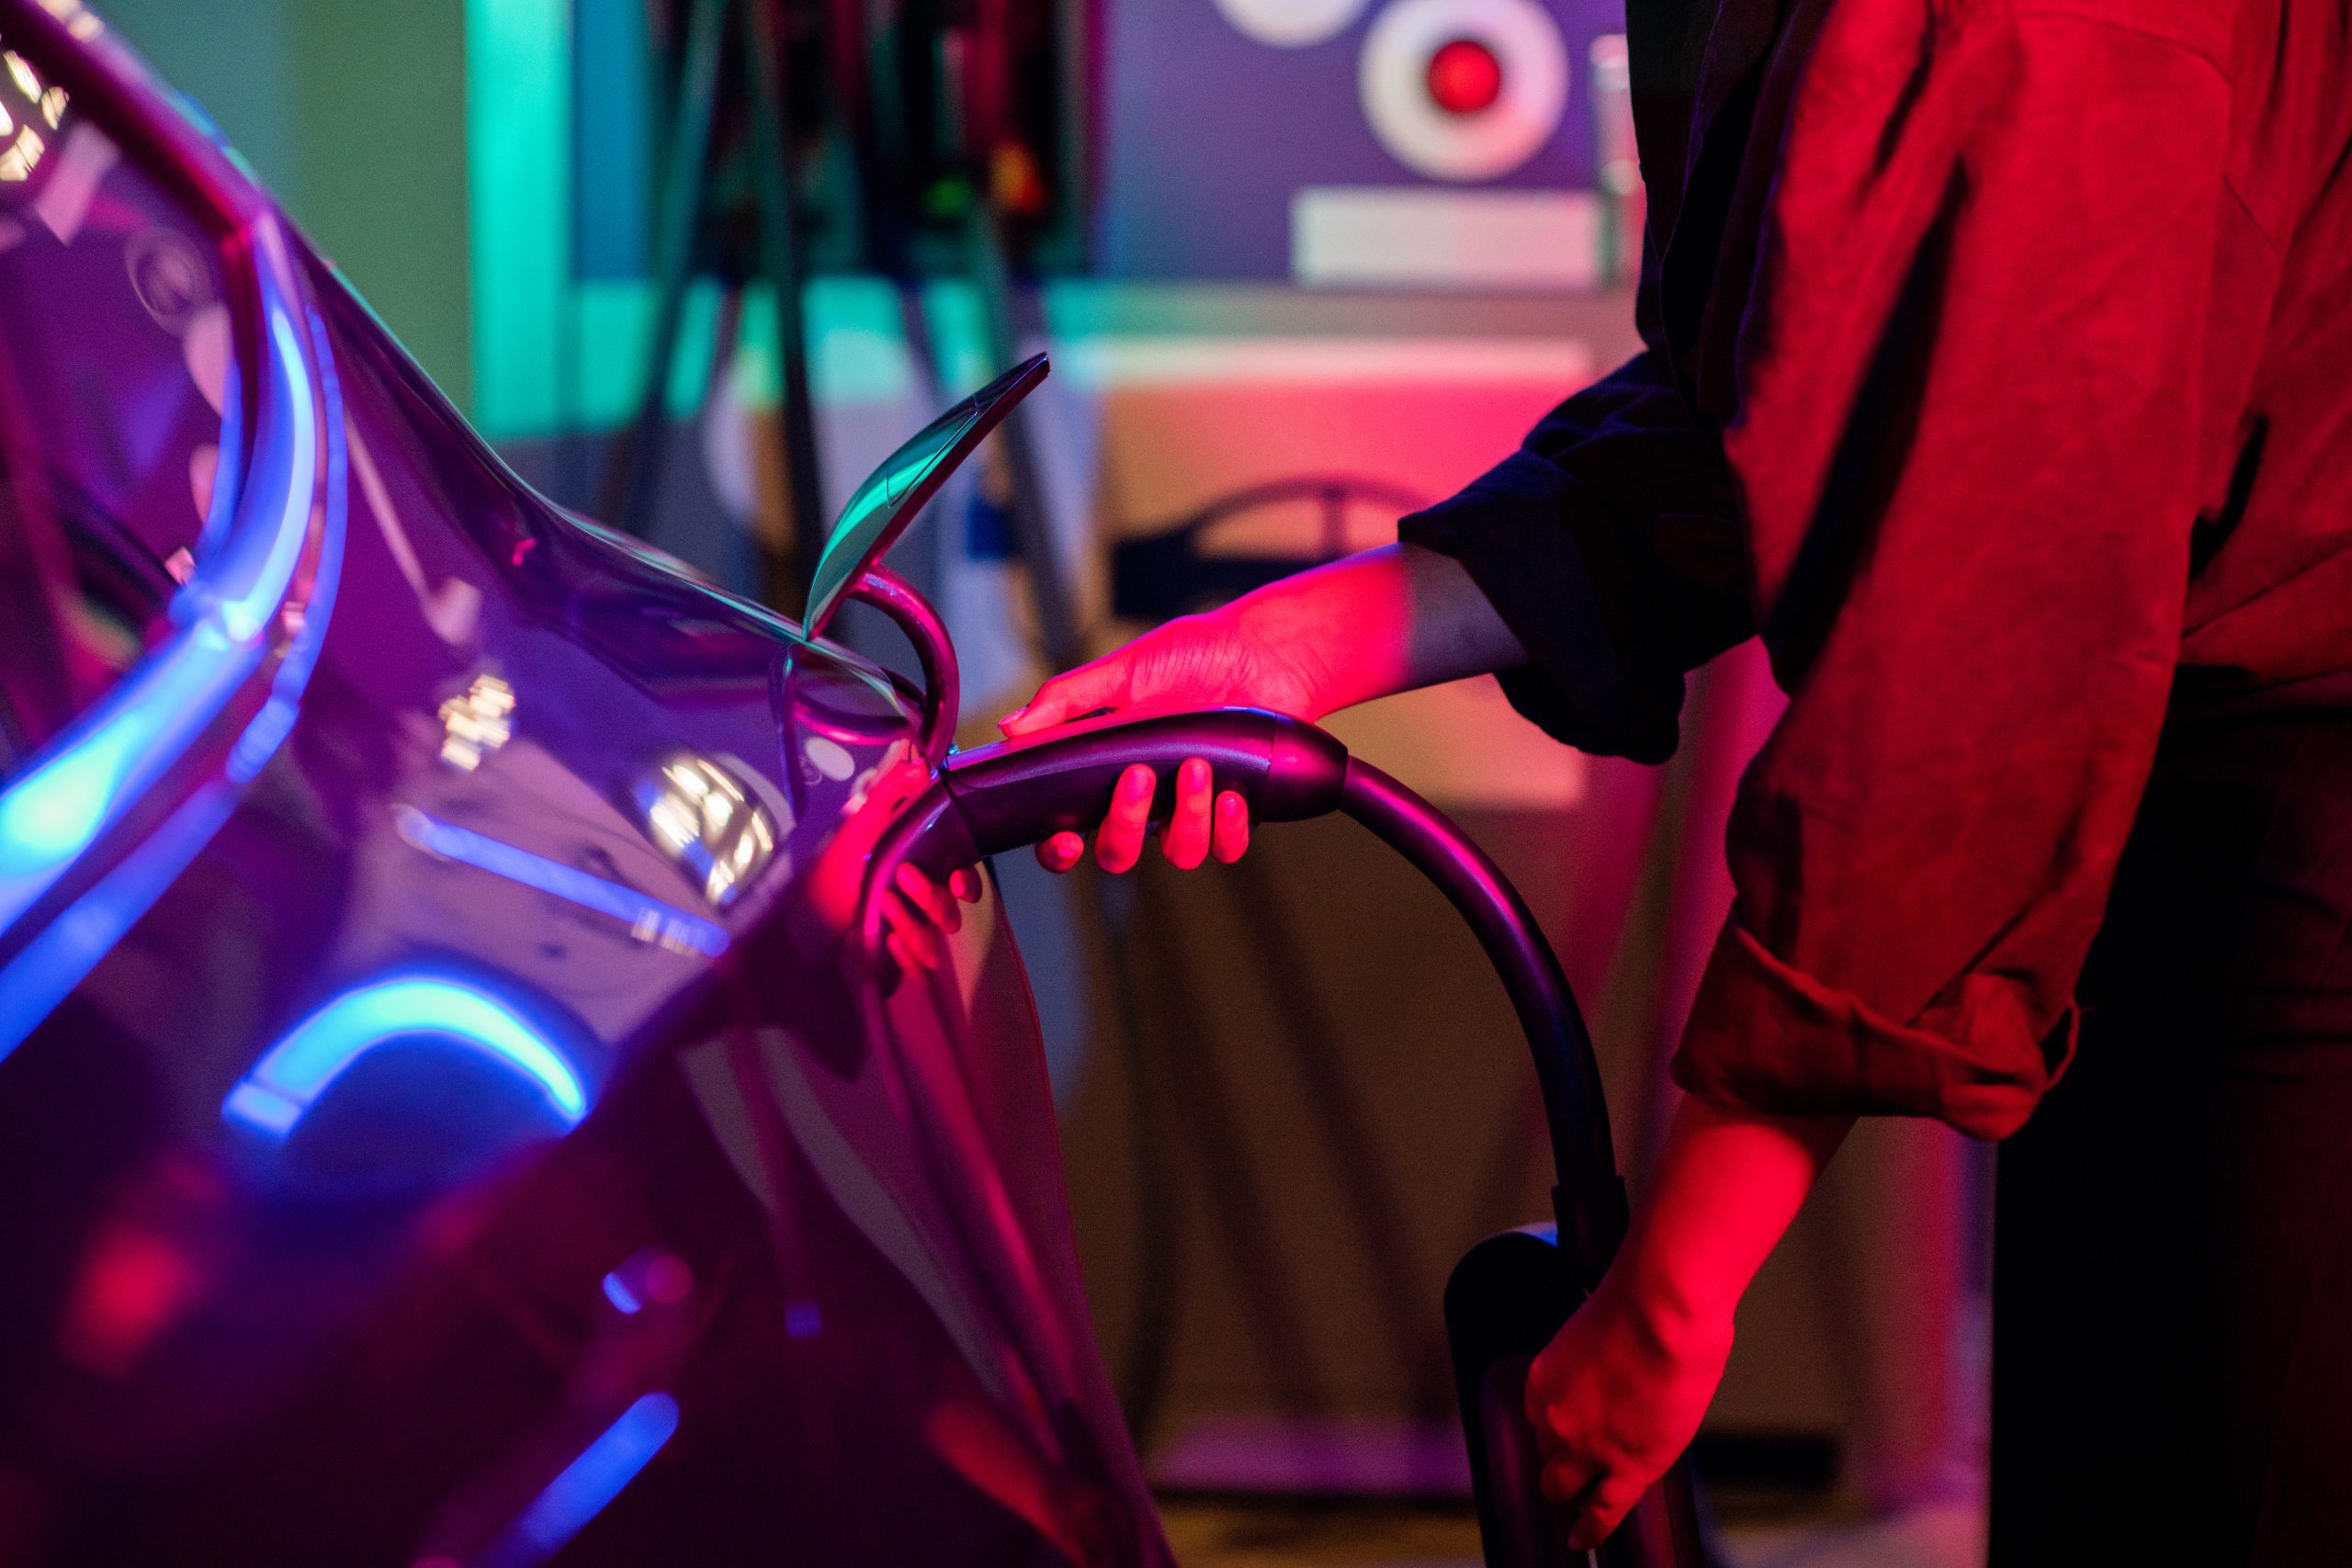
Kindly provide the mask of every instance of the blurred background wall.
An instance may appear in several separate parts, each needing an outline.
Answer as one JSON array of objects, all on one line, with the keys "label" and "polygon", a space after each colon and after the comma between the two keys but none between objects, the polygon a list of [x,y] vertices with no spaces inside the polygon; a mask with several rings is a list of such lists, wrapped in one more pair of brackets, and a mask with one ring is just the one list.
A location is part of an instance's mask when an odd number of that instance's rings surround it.
[{"label": "blurred background wall", "polygon": [[322,249],[338,263],[437,382],[463,407],[472,399],[472,296],[468,254],[465,0],[124,0],[103,12],[176,87],[198,102]]}]

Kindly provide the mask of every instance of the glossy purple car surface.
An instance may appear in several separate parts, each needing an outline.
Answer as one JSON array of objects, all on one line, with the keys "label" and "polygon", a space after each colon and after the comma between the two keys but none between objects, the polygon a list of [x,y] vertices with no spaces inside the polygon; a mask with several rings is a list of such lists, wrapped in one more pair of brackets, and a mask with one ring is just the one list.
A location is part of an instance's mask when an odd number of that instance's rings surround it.
[{"label": "glossy purple car surface", "polygon": [[515,479],[188,112],[72,0],[0,7],[0,1562],[67,1564],[1163,1563],[1169,1555],[1086,1317],[1027,984],[991,891],[965,911],[943,966],[884,982],[854,938],[868,849],[933,776],[916,696],[871,664],[546,502]]}]

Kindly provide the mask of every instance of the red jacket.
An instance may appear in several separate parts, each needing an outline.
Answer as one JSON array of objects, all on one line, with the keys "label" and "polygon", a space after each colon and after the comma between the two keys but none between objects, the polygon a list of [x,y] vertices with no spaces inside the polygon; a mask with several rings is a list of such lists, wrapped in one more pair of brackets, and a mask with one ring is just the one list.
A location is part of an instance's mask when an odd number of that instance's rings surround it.
[{"label": "red jacket", "polygon": [[1455,499],[1406,521],[1402,536],[1464,559],[1532,657],[1504,682],[1521,709],[1572,743],[1654,760],[1671,750],[1683,671],[1750,633],[1762,636],[1791,708],[1743,782],[1728,848],[1738,898],[1706,973],[1674,1071],[1700,1097],[1769,1111],[1930,1114],[1984,1137],[2013,1132],[2062,1068],[2073,1043],[2075,987],[2171,704],[2352,672],[2352,12],[2337,0],[1792,0],[1780,17],[1770,0],[1632,2],[1634,89],[1652,205],[1640,316],[1649,352],[1555,411],[1515,455]]}]

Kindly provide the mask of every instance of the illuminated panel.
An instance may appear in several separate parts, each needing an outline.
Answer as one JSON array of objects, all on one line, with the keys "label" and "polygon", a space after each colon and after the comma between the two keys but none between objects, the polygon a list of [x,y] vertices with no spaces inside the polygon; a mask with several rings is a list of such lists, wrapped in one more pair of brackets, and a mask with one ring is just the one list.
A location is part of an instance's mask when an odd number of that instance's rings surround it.
[{"label": "illuminated panel", "polygon": [[401,834],[420,849],[537,889],[621,920],[639,935],[671,948],[718,957],[725,952],[729,941],[724,928],[622,885],[460,827],[444,823],[412,807],[395,807]]},{"label": "illuminated panel", "polygon": [[1297,281],[1307,285],[1474,288],[1590,288],[1600,281],[1600,201],[1589,190],[1465,189],[1399,185],[1387,187],[1304,187],[1295,194],[1292,208],[1293,265]]},{"label": "illuminated panel", "polygon": [[391,1040],[439,1037],[512,1068],[536,1081],[567,1127],[577,1123],[586,1111],[586,1096],[577,1073],[560,1047],[503,1003],[463,984],[433,977],[414,976],[380,981],[345,993],[311,1016],[272,1047],[223,1100],[223,1117],[270,1137],[285,1137],[339,1076],[367,1052]]},{"label": "illuminated panel", "polygon": [[466,0],[466,100],[469,256],[473,310],[474,422],[491,438],[563,431],[568,383],[556,368],[568,361],[564,320],[571,295],[571,0]]},{"label": "illuminated panel", "polygon": [[656,1393],[642,1395],[573,1460],[522,1512],[480,1560],[481,1568],[533,1568],[556,1554],[620,1495],[673,1435],[681,1420],[678,1404],[669,1393]]}]

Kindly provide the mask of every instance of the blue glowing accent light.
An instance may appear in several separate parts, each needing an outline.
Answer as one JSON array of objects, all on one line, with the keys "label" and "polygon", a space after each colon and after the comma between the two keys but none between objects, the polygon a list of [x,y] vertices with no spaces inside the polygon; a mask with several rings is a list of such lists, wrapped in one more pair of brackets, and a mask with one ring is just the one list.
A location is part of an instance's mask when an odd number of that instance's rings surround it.
[{"label": "blue glowing accent light", "polygon": [[725,953],[729,939],[724,928],[626,886],[477,832],[440,821],[412,807],[395,807],[401,834],[420,849],[537,889],[620,920],[645,937],[715,958]]},{"label": "blue glowing accent light", "polygon": [[66,735],[52,754],[0,795],[0,927],[14,921],[55,884],[60,875],[200,731],[258,660],[230,646],[213,625],[200,625],[158,651]]},{"label": "blue glowing accent light", "polygon": [[[197,574],[175,598],[171,614],[179,629],[121,679],[0,792],[0,931],[14,925],[55,886],[75,862],[186,754],[267,656],[266,634],[288,602],[315,514],[323,531],[302,624],[277,671],[271,698],[232,752],[227,772],[233,784],[248,781],[292,726],[293,711],[324,635],[341,560],[340,405],[322,340],[317,346],[317,376],[269,268],[257,275],[276,385],[256,434],[248,483],[225,468],[217,480]],[[184,808],[160,834],[157,852],[136,851],[0,967],[0,1058],[11,1052],[180,873],[225,818],[232,800],[210,797],[200,808]],[[320,398],[328,411],[329,488],[319,510]],[[239,415],[233,400],[224,412],[222,451],[232,450]],[[231,530],[223,525],[232,491],[250,523]],[[279,236],[266,225],[256,239],[283,264]]]},{"label": "blue glowing accent light", "polygon": [[376,982],[339,995],[277,1042],[224,1099],[223,1117],[269,1137],[286,1137],[338,1077],[367,1052],[388,1042],[422,1035],[445,1039],[514,1069],[536,1081],[567,1129],[583,1118],[588,1103],[580,1077],[560,1049],[503,1002],[465,985],[439,977],[413,976]]},{"label": "blue glowing accent light", "polygon": [[286,312],[274,305],[269,311],[273,348],[287,386],[288,416],[265,429],[258,470],[280,499],[275,528],[231,542],[225,559],[190,584],[209,591],[222,580],[235,587],[235,597],[223,600],[185,591],[175,611],[193,622],[143,662],[62,736],[49,756],[0,794],[0,927],[14,921],[51,887],[75,858],[188,747],[263,659],[261,635],[290,590],[292,573],[311,528],[318,452],[313,382]]},{"label": "blue glowing accent light", "polygon": [[676,1431],[681,1416],[676,1400],[665,1393],[643,1394],[597,1437],[517,1516],[481,1560],[483,1568],[534,1568],[557,1553],[601,1514],[642,1471]]},{"label": "blue glowing accent light", "polygon": [[632,1315],[642,1310],[643,1303],[637,1292],[616,1270],[604,1276],[602,1283],[605,1295],[618,1311],[625,1314]]},{"label": "blue glowing accent light", "polygon": [[216,784],[195,795],[109,874],[47,926],[0,973],[0,1058],[4,1058],[59,1004],[190,863],[229,815],[235,799],[226,785]]},{"label": "blue glowing accent light", "polygon": [[[256,643],[288,597],[315,502],[311,483],[278,485],[279,515],[275,528],[254,536],[254,547],[231,564],[219,585],[231,591],[214,601],[222,626],[232,640],[242,645]],[[292,318],[281,306],[274,305],[266,311],[270,344],[281,373],[300,394],[285,400],[288,427],[280,433],[287,476],[306,480],[316,471],[318,434],[310,379]]]}]

